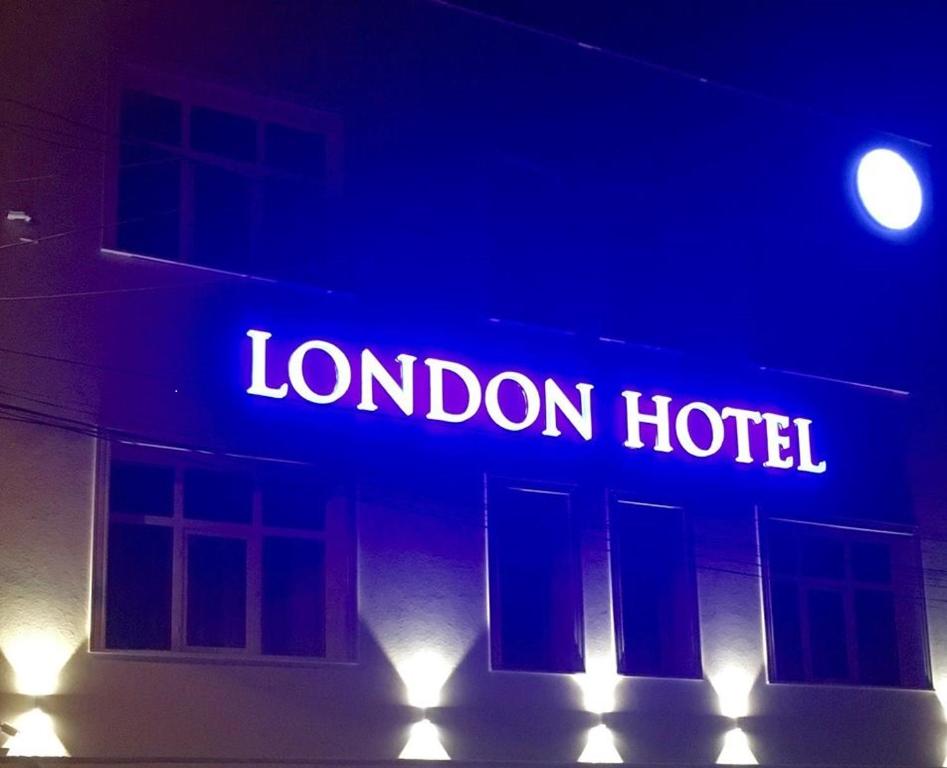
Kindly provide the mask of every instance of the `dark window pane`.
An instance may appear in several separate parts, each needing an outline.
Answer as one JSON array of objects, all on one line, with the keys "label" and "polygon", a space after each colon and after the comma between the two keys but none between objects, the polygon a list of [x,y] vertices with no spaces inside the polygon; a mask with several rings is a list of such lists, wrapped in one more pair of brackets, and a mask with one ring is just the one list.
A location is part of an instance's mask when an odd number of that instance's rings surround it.
[{"label": "dark window pane", "polygon": [[116,649],[170,649],[171,631],[172,533],[171,527],[114,523],[109,526],[108,539],[106,614],[106,647]]},{"label": "dark window pane", "polygon": [[498,668],[559,672],[575,672],[581,669],[582,662],[578,635],[580,623],[581,590],[570,528],[569,496],[562,494],[539,493],[499,487],[490,495],[489,518],[490,601],[493,664]]},{"label": "dark window pane", "polygon": [[799,590],[793,582],[776,581],[772,586],[770,598],[772,615],[773,657],[775,661],[774,680],[782,682],[804,681],[805,675],[799,600]]},{"label": "dark window pane", "polygon": [[859,590],[855,594],[855,610],[860,682],[867,684],[897,686],[900,682],[899,659],[894,597],[889,591]]},{"label": "dark window pane", "polygon": [[616,589],[621,651],[620,672],[627,674],[673,677],[694,677],[700,675],[696,594],[693,569],[687,539],[684,514],[681,510],[656,510],[633,505],[617,503],[612,506],[611,527],[614,573],[617,580]]},{"label": "dark window pane", "polygon": [[199,469],[188,469],[184,476],[184,518],[226,522],[250,523],[252,517],[252,481],[249,475],[235,472],[223,472]]},{"label": "dark window pane", "polygon": [[855,580],[885,584],[891,583],[892,577],[891,548],[886,542],[853,542],[851,550],[853,575]]},{"label": "dark window pane", "polygon": [[126,91],[122,94],[120,128],[123,141],[129,139],[150,141],[177,146],[181,144],[181,107],[180,102],[138,91]]},{"label": "dark window pane", "polygon": [[323,253],[326,224],[322,194],[316,184],[304,179],[287,179],[271,178],[264,181],[263,190],[262,229],[267,235],[261,240],[259,262],[261,271],[268,275],[289,279],[306,280],[314,278]]},{"label": "dark window pane", "polygon": [[110,511],[114,513],[171,517],[173,509],[174,470],[169,467],[145,465],[113,461],[111,465],[109,493],[109,501]]},{"label": "dark window pane", "polygon": [[768,540],[768,552],[770,569],[774,574],[785,575],[796,574],[798,565],[798,548],[797,544],[798,538],[794,526],[773,521],[770,525]]},{"label": "dark window pane", "polygon": [[118,176],[118,207],[116,224],[116,247],[125,251],[175,260],[179,258],[180,179],[181,161],[174,155],[159,149],[138,145],[123,145]]},{"label": "dark window pane", "polygon": [[264,525],[313,530],[322,530],[325,525],[325,514],[331,491],[327,486],[305,476],[293,474],[270,477],[264,482],[262,492],[262,513]]},{"label": "dark window pane", "polygon": [[241,648],[245,646],[246,622],[246,544],[245,540],[202,536],[189,536],[187,544],[187,643],[192,646]]},{"label": "dark window pane", "polygon": [[252,223],[252,199],[250,179],[240,174],[205,164],[194,164],[193,248],[192,261],[201,265],[243,273],[250,272],[251,235]]},{"label": "dark window pane", "polygon": [[267,538],[264,543],[263,556],[263,602],[262,611],[263,631],[262,636],[263,652],[267,654],[321,656],[325,655],[325,603],[324,544],[320,541],[280,538]]},{"label": "dark window pane", "polygon": [[812,589],[807,592],[809,634],[811,649],[813,677],[818,680],[847,681],[849,677],[847,654],[848,639],[846,634],[843,599],[842,594],[835,591]]},{"label": "dark window pane", "polygon": [[822,534],[806,532],[800,535],[800,552],[801,568],[803,575],[820,578],[837,579],[844,579],[845,575],[844,545],[841,540]]},{"label": "dark window pane", "polygon": [[193,149],[235,160],[253,162],[256,158],[256,139],[257,123],[251,119],[229,113],[202,107],[193,107],[190,114],[190,142]]},{"label": "dark window pane", "polygon": [[276,169],[297,173],[302,173],[320,180],[325,178],[326,170],[326,146],[324,134],[303,131],[278,124],[266,124],[265,129],[265,160],[268,165]]}]

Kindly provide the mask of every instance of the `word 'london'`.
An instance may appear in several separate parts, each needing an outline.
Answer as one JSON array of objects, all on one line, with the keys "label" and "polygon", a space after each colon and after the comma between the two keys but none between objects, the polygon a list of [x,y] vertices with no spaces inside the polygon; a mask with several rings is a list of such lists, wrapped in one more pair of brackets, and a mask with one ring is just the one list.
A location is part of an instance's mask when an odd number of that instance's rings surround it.
[{"label": "word 'london'", "polygon": [[[642,392],[627,390],[620,393],[625,401],[625,448],[634,449],[648,448],[662,453],[673,453],[672,432],[680,449],[693,457],[704,458],[718,454],[724,447],[728,431],[732,429],[735,463],[750,464],[756,460],[751,446],[751,425],[759,425],[765,439],[763,467],[820,474],[826,471],[826,460],[813,461],[810,431],[812,420],[727,406],[719,410],[703,401],[691,401],[676,409],[676,416],[671,417],[671,397],[653,394],[646,410],[642,408]],[[427,370],[430,398],[426,419],[458,424],[472,419],[484,408],[489,419],[502,429],[514,432],[529,428],[542,418],[544,436],[559,437],[565,424],[586,442],[593,438],[591,383],[577,383],[569,393],[549,377],[540,386],[520,372],[506,371],[496,374],[484,385],[470,367],[448,360],[427,357],[422,361]],[[247,391],[251,395],[278,399],[287,398],[290,386],[301,399],[324,406],[340,400],[353,384],[353,364],[339,347],[325,340],[308,340],[293,349],[286,366],[288,380],[273,386],[266,380],[267,341],[273,334],[262,330],[248,330],[246,335],[251,339],[251,383]],[[359,399],[356,408],[365,411],[377,411],[376,391],[379,387],[404,415],[414,415],[415,356],[403,353],[395,356],[401,375],[395,378],[370,349],[360,352]],[[326,392],[316,392],[304,372],[304,361],[310,355],[324,355],[335,369],[334,385]],[[499,394],[502,385],[518,387],[525,403],[525,411],[512,415],[504,411]],[[465,388],[466,402],[463,408],[447,409],[443,386],[448,375]],[[705,445],[698,445],[693,436],[693,419],[704,421],[699,434]],[[646,445],[641,434],[641,425],[653,426],[653,436]]]}]

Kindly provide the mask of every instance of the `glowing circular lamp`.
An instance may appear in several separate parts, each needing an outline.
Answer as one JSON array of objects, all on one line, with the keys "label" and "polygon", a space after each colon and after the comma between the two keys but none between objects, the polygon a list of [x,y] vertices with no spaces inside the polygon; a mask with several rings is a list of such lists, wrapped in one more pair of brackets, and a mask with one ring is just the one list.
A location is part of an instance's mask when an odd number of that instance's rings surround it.
[{"label": "glowing circular lamp", "polygon": [[870,217],[882,227],[888,230],[900,231],[910,228],[918,219],[922,210],[923,198],[920,182],[914,169],[901,155],[891,149],[877,148],[869,151],[859,161],[856,172],[856,187],[859,199]]}]

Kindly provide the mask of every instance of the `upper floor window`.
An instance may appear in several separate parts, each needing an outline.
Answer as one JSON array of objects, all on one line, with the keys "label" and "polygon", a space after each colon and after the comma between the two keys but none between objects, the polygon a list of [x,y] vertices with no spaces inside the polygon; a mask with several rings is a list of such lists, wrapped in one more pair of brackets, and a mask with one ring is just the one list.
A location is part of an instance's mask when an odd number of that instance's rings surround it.
[{"label": "upper floor window", "polygon": [[694,559],[685,511],[678,507],[641,503],[613,495],[609,510],[609,536],[611,555],[613,598],[619,673],[644,676],[694,678],[701,676],[698,605]]},{"label": "upper floor window", "polygon": [[817,682],[917,688],[929,686],[923,595],[918,546],[915,536],[770,519],[763,528],[770,677],[775,682]]},{"label": "upper floor window", "polygon": [[260,100],[244,94],[132,72],[123,78],[116,105],[116,130],[119,137],[110,219],[114,219],[106,243],[120,250],[240,273],[302,280],[316,278],[325,249],[327,201],[339,184],[341,153],[341,123],[337,116],[289,104]]},{"label": "upper floor window", "polygon": [[94,644],[99,650],[212,651],[247,655],[348,658],[352,648],[353,584],[349,501],[346,493],[309,469],[241,463],[215,464],[190,460],[183,454],[115,445],[107,462],[108,470],[100,480],[104,507],[98,528],[99,582]]},{"label": "upper floor window", "polygon": [[568,490],[494,481],[489,484],[487,501],[489,572],[489,604],[492,666],[497,669],[555,672],[577,672],[583,669],[582,593],[579,554],[572,513],[572,495]]}]

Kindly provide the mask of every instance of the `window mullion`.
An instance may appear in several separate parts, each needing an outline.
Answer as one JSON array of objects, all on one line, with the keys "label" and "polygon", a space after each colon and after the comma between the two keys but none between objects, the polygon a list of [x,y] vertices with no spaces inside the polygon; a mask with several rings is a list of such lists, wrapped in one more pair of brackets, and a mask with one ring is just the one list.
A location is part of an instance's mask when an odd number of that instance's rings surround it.
[{"label": "window mullion", "polygon": [[860,671],[858,661],[858,648],[859,640],[855,612],[855,583],[851,560],[852,556],[850,543],[845,545],[845,569],[844,600],[845,622],[847,637],[846,645],[849,669],[849,680],[854,683],[860,682]]},{"label": "window mullion", "polygon": [[252,500],[252,529],[247,541],[247,599],[246,622],[247,652],[252,655],[262,654],[262,580],[263,576],[262,555],[263,536],[262,531],[262,495],[259,484],[255,484]]},{"label": "window mullion", "polygon": [[797,599],[799,603],[800,631],[803,648],[803,665],[804,679],[810,681],[814,679],[813,673],[812,642],[808,610],[809,594],[809,586],[803,579],[797,579]]},{"label": "window mullion", "polygon": [[171,648],[178,651],[185,648],[186,578],[186,545],[183,521],[183,471],[178,467],[175,472],[173,496],[172,582],[171,611]]},{"label": "window mullion", "polygon": [[343,494],[341,498],[330,499],[325,508],[324,570],[325,586],[325,657],[331,659],[342,659],[347,657],[347,596],[350,592],[348,581],[350,571],[348,567],[348,538],[346,528],[349,519],[348,496]]}]

